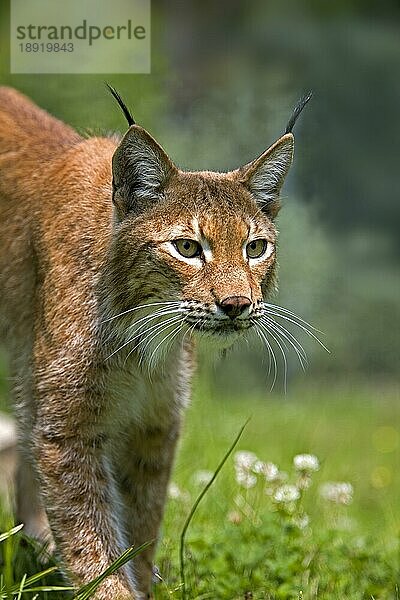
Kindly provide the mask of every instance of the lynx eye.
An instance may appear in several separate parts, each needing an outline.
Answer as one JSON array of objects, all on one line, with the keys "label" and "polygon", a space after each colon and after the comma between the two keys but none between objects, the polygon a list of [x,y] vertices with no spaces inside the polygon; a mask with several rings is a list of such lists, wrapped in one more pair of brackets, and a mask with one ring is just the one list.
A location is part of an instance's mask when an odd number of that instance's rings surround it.
[{"label": "lynx eye", "polygon": [[185,258],[193,258],[199,256],[201,256],[202,252],[202,247],[197,241],[189,239],[176,239],[173,243],[178,252]]},{"label": "lynx eye", "polygon": [[257,239],[248,243],[246,247],[246,251],[247,257],[252,258],[258,258],[262,256],[266,252],[268,244],[267,240],[261,239]]}]

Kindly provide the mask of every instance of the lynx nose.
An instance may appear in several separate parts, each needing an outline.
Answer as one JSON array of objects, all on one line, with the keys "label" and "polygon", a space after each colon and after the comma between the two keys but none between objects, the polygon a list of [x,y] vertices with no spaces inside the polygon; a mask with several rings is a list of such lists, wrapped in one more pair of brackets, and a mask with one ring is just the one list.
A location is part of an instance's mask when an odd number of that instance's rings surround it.
[{"label": "lynx nose", "polygon": [[234,319],[244,312],[246,308],[250,307],[251,303],[250,299],[244,296],[231,296],[226,298],[219,302],[219,306],[228,317],[233,320]]}]

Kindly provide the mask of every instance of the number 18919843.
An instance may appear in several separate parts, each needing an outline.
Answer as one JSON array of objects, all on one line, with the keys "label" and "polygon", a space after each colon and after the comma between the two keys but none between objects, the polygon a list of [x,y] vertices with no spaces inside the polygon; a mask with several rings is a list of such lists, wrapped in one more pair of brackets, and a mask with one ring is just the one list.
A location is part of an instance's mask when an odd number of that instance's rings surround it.
[{"label": "number 18919843", "polygon": [[49,42],[46,43],[42,42],[27,42],[25,43],[20,43],[19,46],[21,52],[35,52],[33,53],[42,52],[74,52],[74,44],[71,42],[67,43]]}]

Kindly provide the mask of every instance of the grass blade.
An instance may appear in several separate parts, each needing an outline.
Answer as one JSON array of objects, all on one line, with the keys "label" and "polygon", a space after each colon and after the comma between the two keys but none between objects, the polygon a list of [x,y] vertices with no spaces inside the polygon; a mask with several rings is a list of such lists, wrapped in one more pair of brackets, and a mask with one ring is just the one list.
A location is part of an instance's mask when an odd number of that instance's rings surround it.
[{"label": "grass blade", "polygon": [[[58,570],[58,567],[54,566],[42,571],[35,574],[29,577],[24,576],[25,578],[24,585],[25,587],[23,592],[27,591],[25,588],[32,585],[44,577]],[[20,589],[20,584],[11,587],[10,592],[14,594],[18,593]],[[44,587],[48,588],[50,586],[41,586],[35,590],[31,591],[45,591]],[[66,587],[62,589],[69,590],[74,588]]]},{"label": "grass blade", "polygon": [[53,585],[55,586],[48,585],[44,585],[42,586],[34,587],[30,588],[24,587],[23,592],[25,593],[46,592],[56,591],[61,592],[68,591],[72,591],[75,589],[71,586],[61,586]]},{"label": "grass blade", "polygon": [[22,594],[22,593],[24,590],[25,583],[26,579],[26,573],[22,578],[20,583],[18,587],[19,587],[18,591],[18,595],[16,599],[17,600],[21,600]]},{"label": "grass blade", "polygon": [[236,446],[242,434],[250,419],[248,419],[241,428],[238,433],[233,442],[218,465],[212,477],[199,495],[192,508],[181,531],[179,551],[180,565],[181,593],[182,600],[186,600],[186,588],[185,569],[184,550],[186,533],[192,519],[201,501],[217,477],[222,468]]},{"label": "grass blade", "polygon": [[150,545],[154,542],[153,541],[149,541],[138,547],[130,547],[124,552],[98,577],[88,584],[84,585],[73,598],[73,600],[85,600],[89,599],[99,586],[105,579],[116,571],[139,554]]},{"label": "grass blade", "polygon": [[0,534],[0,543],[4,541],[22,529],[24,526],[25,525],[21,524],[17,526],[16,526],[7,532]]},{"label": "grass blade", "polygon": [[58,567],[54,566],[42,571],[35,574],[31,576],[26,579],[25,586],[29,586],[35,583],[40,579],[52,573],[58,569]]}]

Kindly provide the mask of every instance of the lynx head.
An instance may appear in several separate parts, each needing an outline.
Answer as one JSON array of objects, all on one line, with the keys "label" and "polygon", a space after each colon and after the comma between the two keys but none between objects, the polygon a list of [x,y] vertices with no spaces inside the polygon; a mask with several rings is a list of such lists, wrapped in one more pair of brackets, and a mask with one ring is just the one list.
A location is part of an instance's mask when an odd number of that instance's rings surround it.
[{"label": "lynx head", "polygon": [[279,209],[279,194],[293,158],[294,135],[289,130],[256,159],[242,167],[227,173],[207,172],[184,172],[176,166],[157,142],[141,127],[133,123],[116,150],[113,159],[113,200],[115,208],[115,234],[108,267],[112,294],[108,298],[108,310],[130,353],[136,350],[156,356],[159,347],[168,348],[168,341],[181,341],[197,334],[211,336],[228,345],[241,333],[253,327],[265,312],[264,301],[275,286],[276,250],[277,233],[274,221]]}]

